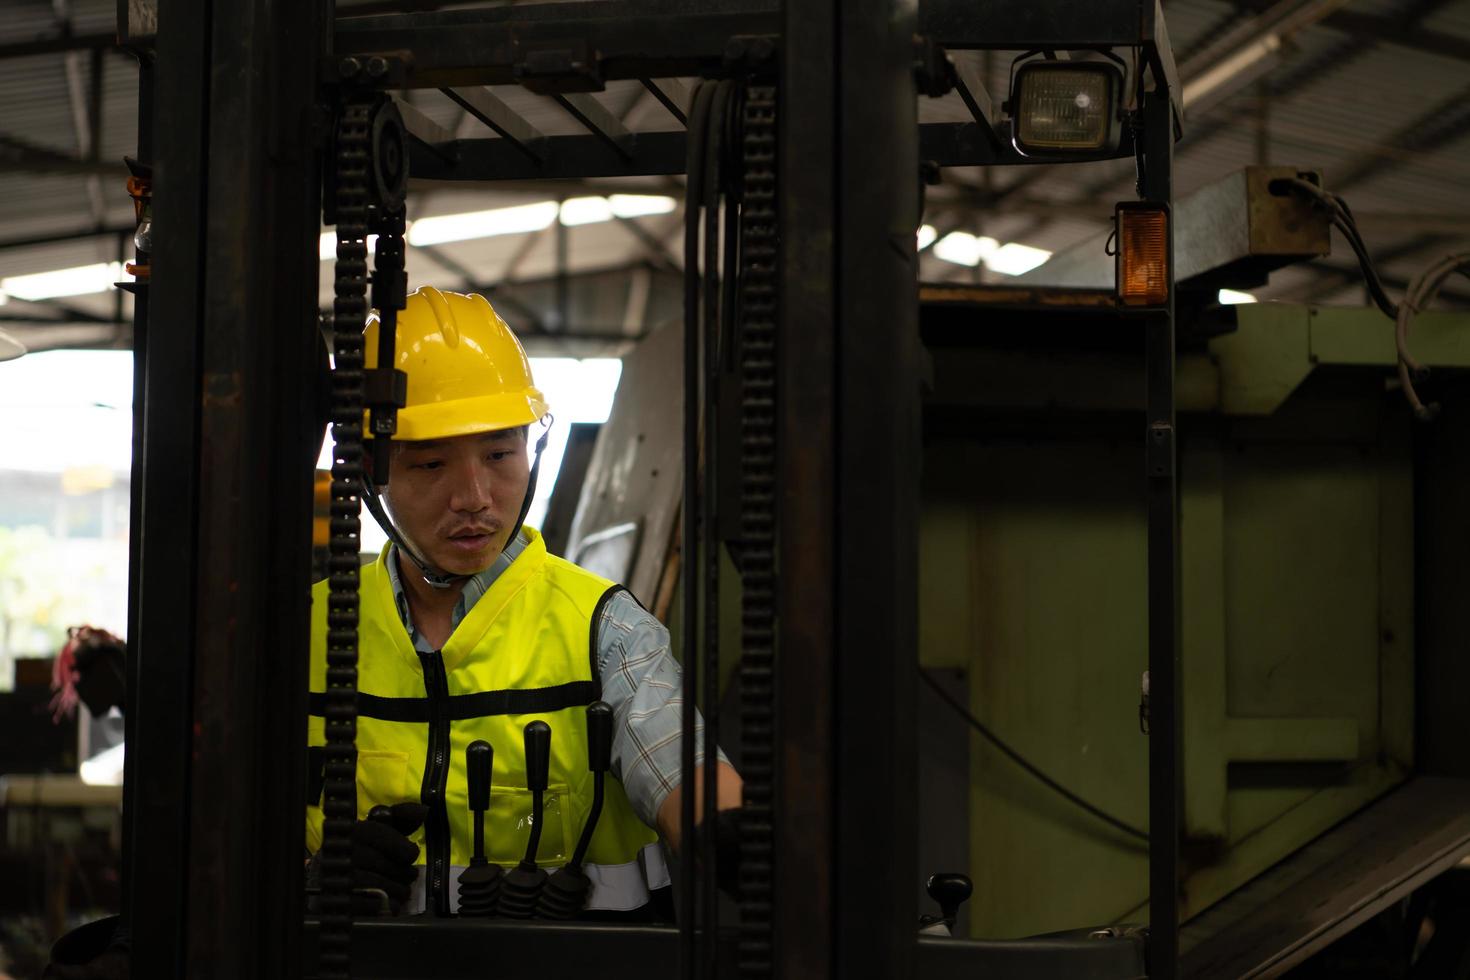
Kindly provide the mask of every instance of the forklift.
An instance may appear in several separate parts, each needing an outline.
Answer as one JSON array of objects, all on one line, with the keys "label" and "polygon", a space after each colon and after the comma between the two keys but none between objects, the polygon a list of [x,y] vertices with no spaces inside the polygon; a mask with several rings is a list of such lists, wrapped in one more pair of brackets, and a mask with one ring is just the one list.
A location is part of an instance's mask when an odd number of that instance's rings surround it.
[{"label": "forklift", "polygon": [[[137,288],[135,452],[123,911],[135,977],[470,977],[484,974],[770,976],[1179,978],[1188,875],[1182,698],[1178,285],[1172,151],[1184,128],[1179,83],[1159,0],[1043,0],[1035,3],[601,0],[424,11],[413,4],[158,2],[121,6],[123,39],[152,48],[142,70],[139,158],[152,165],[150,279]],[[679,631],[688,703],[700,700],[710,731],[738,745],[745,789],[736,909],[721,905],[713,841],[679,868],[676,926],[436,915],[394,919],[358,913],[341,860],[308,907],[301,863],[304,751],[313,471],[324,419],[336,426],[328,565],[343,592],[355,591],[360,475],[385,461],[364,451],[361,424],[391,434],[402,377],[362,370],[362,327],[370,305],[390,319],[406,293],[403,241],[409,181],[547,180],[680,174],[686,176]],[[1016,422],[1014,414],[949,412],[958,366],[990,323],[1014,350],[1020,313],[1081,306],[1118,329],[1128,391],[1119,439],[1140,478],[1147,722],[1136,803],[1146,814],[1143,900],[1127,921],[1092,920],[1036,935],[974,941],[951,936],[974,878],[926,868],[941,913],[920,918],[915,865],[920,635],[926,444]],[[1117,204],[1105,286],[1039,285],[1024,296],[919,287],[916,244],[924,187],[951,168],[1121,159],[1137,161],[1138,199]],[[342,857],[341,828],[353,818],[355,696],[347,683],[332,697],[326,852]],[[643,84],[682,124],[673,131],[630,132],[595,98],[610,82]],[[565,110],[585,132],[546,136],[492,91],[511,84]],[[479,136],[454,138],[400,97],[409,90],[438,90],[485,127]],[[318,326],[318,236],[324,223],[337,233],[327,371]],[[1000,100],[957,51],[1020,51]],[[919,102],[958,92],[970,119],[920,123]],[[721,662],[737,660],[738,710],[722,720]],[[738,578],[738,608],[722,609],[722,578]],[[347,679],[358,652],[346,642],[332,654]],[[393,330],[382,330],[377,364],[392,363]],[[719,625],[738,619],[739,643],[730,651]],[[690,795],[683,839],[695,839]]]}]

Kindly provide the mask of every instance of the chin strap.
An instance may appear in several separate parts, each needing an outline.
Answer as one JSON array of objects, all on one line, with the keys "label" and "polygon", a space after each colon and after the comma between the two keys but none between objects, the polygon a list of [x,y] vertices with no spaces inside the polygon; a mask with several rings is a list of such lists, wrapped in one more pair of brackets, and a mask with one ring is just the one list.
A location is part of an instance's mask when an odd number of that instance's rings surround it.
[{"label": "chin strap", "polygon": [[370,475],[365,472],[363,476],[362,501],[394,546],[417,567],[423,580],[431,587],[437,589],[446,589],[470,577],[466,575],[450,575],[432,567],[411,548],[387,514]]},{"label": "chin strap", "polygon": [[535,447],[533,464],[530,471],[527,488],[520,512],[511,534],[507,540],[507,545],[517,537],[528,513],[534,497],[537,485],[540,462],[547,445],[552,422],[548,422],[546,427],[538,439]]},{"label": "chin strap", "polygon": [[[435,589],[447,589],[473,576],[446,573],[432,566],[412,549],[387,513],[370,473],[364,472],[362,483],[362,501],[389,539],[417,568],[426,584]],[[550,422],[536,443],[526,492],[517,520],[507,540],[507,547],[518,535],[530,508],[536,489],[541,459],[549,439]]]}]

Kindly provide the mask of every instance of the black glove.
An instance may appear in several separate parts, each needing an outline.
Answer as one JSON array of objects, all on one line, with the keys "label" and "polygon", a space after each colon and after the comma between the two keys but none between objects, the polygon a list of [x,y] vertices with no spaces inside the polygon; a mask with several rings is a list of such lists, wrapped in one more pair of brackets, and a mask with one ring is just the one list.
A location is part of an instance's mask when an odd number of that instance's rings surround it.
[{"label": "black glove", "polygon": [[[713,821],[717,870],[717,886],[729,896],[736,899],[740,898],[739,874],[741,865],[740,826],[743,816],[743,807],[716,811]],[[693,855],[696,859],[700,851],[702,836],[705,832],[705,825],[702,821],[695,833],[696,848]]]},{"label": "black glove", "polygon": [[44,980],[128,980],[130,973],[130,940],[128,930],[121,923],[120,917],[114,916],[83,925],[61,937],[52,948],[50,961],[42,975]]},{"label": "black glove", "polygon": [[[381,889],[388,897],[390,906],[395,912],[409,897],[410,887],[417,877],[417,869],[413,863],[420,851],[420,847],[406,836],[422,826],[428,811],[427,806],[419,803],[400,803],[390,807],[375,807],[368,820],[355,822],[351,831],[354,888]],[[312,858],[307,874],[308,887],[320,887],[320,852]]]}]

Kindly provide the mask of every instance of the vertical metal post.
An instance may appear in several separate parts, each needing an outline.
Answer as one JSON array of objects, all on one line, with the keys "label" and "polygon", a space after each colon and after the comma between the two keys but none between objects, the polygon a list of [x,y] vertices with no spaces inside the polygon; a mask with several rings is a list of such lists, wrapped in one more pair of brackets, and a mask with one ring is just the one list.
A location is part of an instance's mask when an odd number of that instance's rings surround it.
[{"label": "vertical metal post", "polygon": [[[149,290],[146,286],[135,292],[133,307],[133,386],[132,449],[130,474],[129,560],[128,611],[127,635],[135,653],[126,660],[128,699],[136,695],[139,659],[136,655],[138,628],[140,564],[139,557],[143,531],[143,493],[145,469],[144,425],[146,414]],[[153,160],[152,129],[154,67],[150,57],[144,55],[139,58],[138,91],[138,159],[151,164]],[[125,759],[123,822],[123,841],[133,841],[134,792],[135,752],[130,750]],[[121,875],[121,911],[125,921],[129,916],[132,892],[131,845],[123,848]],[[126,710],[124,723],[126,744],[134,744],[136,711]]]},{"label": "vertical metal post", "polygon": [[776,825],[777,935],[782,977],[912,976],[915,943],[915,790],[913,773],[919,454],[918,356],[915,235],[918,219],[918,155],[912,43],[916,9],[902,0],[792,1],[785,6],[779,191],[783,256],[778,413],[781,509],[778,674],[782,793]]},{"label": "vertical metal post", "polygon": [[836,267],[837,321],[837,524],[835,687],[836,848],[834,857],[835,977],[876,976],[900,980],[912,975],[917,913],[913,879],[917,872],[916,692],[919,507],[921,449],[916,231],[920,220],[917,94],[913,73],[916,0],[842,0],[837,5],[838,38]]},{"label": "vertical metal post", "polygon": [[126,784],[124,905],[131,919],[134,976],[183,977],[184,936],[192,920],[187,898],[188,784],[192,718],[192,652],[195,633],[199,336],[204,246],[207,105],[209,93],[208,50],[198,39],[209,35],[209,5],[185,0],[162,0],[152,82],[154,246],[144,355],[140,458],[135,458],[134,477],[141,518],[134,527],[132,618],[129,637]]},{"label": "vertical metal post", "polygon": [[144,403],[143,529],[138,551],[138,607],[130,722],[129,907],[134,929],[134,976],[289,977],[299,975],[312,461],[319,441],[312,393],[316,359],[318,164],[309,128],[321,25],[315,5],[162,0],[155,95],[155,240]]},{"label": "vertical metal post", "polygon": [[[1163,312],[1149,316],[1146,327],[1148,634],[1148,658],[1150,683],[1149,768],[1150,820],[1150,977],[1154,980],[1174,980],[1178,975],[1178,916],[1179,834],[1182,796],[1180,684],[1178,462],[1175,408],[1175,369],[1173,216],[1168,224],[1169,303]],[[1141,191],[1145,200],[1171,206],[1174,127],[1168,89],[1161,80],[1144,99],[1144,178]]]},{"label": "vertical metal post", "polygon": [[215,3],[210,28],[212,86],[208,130],[208,213],[201,353],[198,574],[189,902],[197,917],[188,933],[186,975],[230,978],[300,976],[303,825],[313,467],[321,437],[313,398],[320,341],[317,333],[320,158],[311,135],[321,31],[321,4]]},{"label": "vertical metal post", "polygon": [[[553,227],[555,263],[554,280],[555,288],[556,330],[564,334],[571,330],[570,315],[569,227],[560,219],[560,213]],[[564,197],[558,203],[565,203]]]},{"label": "vertical metal post", "polygon": [[836,339],[835,242],[836,200],[836,0],[787,0],[784,6],[778,109],[777,211],[780,247],[776,341],[776,492],[777,496],[775,709],[771,938],[776,966],[769,975],[816,980],[833,976],[833,862],[836,853],[833,756],[835,635]]}]

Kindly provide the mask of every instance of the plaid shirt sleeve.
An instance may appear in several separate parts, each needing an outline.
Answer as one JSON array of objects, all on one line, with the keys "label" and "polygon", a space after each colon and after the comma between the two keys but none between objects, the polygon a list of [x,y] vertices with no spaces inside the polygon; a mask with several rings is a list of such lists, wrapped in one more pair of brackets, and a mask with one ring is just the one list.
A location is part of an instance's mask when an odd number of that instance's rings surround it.
[{"label": "plaid shirt sleeve", "polygon": [[[660,805],[681,782],[682,670],[671,651],[668,629],[624,591],[606,603],[599,628],[598,653],[604,700],[613,708],[615,719],[612,758],[613,773],[621,782],[637,815],[652,828]],[[696,760],[703,761],[703,720],[699,718],[696,725]],[[717,750],[720,761],[729,762],[724,753]]]}]

